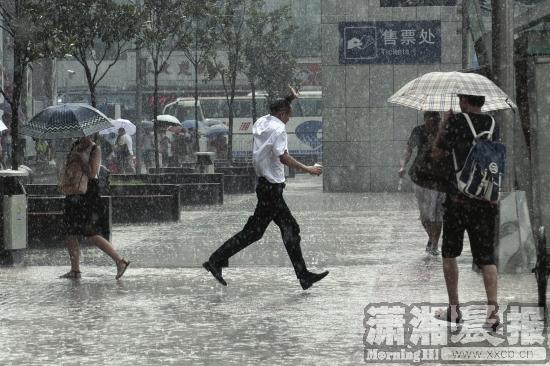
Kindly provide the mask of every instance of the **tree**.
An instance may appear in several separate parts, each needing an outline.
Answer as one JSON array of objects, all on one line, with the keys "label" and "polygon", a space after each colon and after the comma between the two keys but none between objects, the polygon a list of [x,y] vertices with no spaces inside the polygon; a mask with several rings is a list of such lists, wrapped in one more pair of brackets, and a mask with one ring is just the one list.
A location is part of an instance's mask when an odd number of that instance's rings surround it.
[{"label": "tree", "polygon": [[174,51],[189,42],[188,37],[188,24],[185,19],[185,9],[180,0],[144,0],[142,7],[142,18],[145,22],[138,35],[137,39],[138,47],[146,49],[152,61],[152,70],[154,79],[153,94],[153,114],[154,130],[155,162],[157,170],[160,167],[158,145],[158,126],[157,122],[158,108],[158,78]]},{"label": "tree", "polygon": [[84,70],[90,94],[90,104],[96,108],[96,88],[119,59],[121,55],[132,47],[132,41],[136,35],[139,23],[138,9],[132,4],[120,4],[112,0],[60,0],[58,4],[58,9],[59,26],[66,43],[70,44],[69,53],[81,64]]},{"label": "tree", "polygon": [[216,33],[219,47],[225,51],[225,57],[221,59],[219,53],[214,53],[207,63],[210,78],[214,78],[218,74],[221,78],[227,103],[229,119],[228,151],[227,151],[230,164],[232,163],[233,137],[232,131],[234,115],[233,106],[236,89],[236,84],[239,73],[243,71],[244,67],[245,18],[249,8],[258,6],[263,0],[224,0],[219,7],[219,18]]},{"label": "tree", "polygon": [[[195,115],[196,131],[198,131],[198,80],[199,66],[204,64],[208,59],[212,57],[215,51],[216,41],[216,33],[211,30],[214,29],[219,18],[215,0],[187,0],[185,3],[185,11],[187,18],[191,23],[186,23],[192,27],[188,29],[188,38],[182,40],[181,46],[185,56],[193,66],[195,75],[194,85]],[[199,151],[199,134],[195,133],[195,149]]]},{"label": "tree", "polygon": [[0,4],[0,26],[11,39],[13,50],[13,75],[11,85],[4,88],[0,88],[0,92],[11,107],[11,121],[10,125],[12,140],[12,169],[17,169],[22,161],[23,147],[19,138],[19,113],[24,75],[27,69],[32,62],[42,58],[55,56],[64,52],[64,44],[61,39],[59,31],[57,27],[58,23],[53,15],[57,5],[55,0],[3,0]]},{"label": "tree", "polygon": [[227,0],[220,6],[217,33],[218,41],[220,48],[226,50],[226,57],[222,59],[219,54],[214,54],[208,62],[210,78],[220,75],[224,89],[229,113],[229,129],[228,156],[231,164],[233,145],[233,120],[234,116],[233,105],[236,89],[236,81],[240,74],[244,74],[247,78],[252,90],[253,98],[253,121],[256,117],[255,91],[257,86],[265,89],[268,94],[268,100],[280,95],[285,94],[289,83],[294,79],[295,67],[295,61],[286,48],[285,42],[289,34],[295,29],[290,23],[290,9],[285,6],[269,12],[264,11],[264,0]]},{"label": "tree", "polygon": [[246,39],[244,51],[245,61],[243,72],[247,77],[251,87],[252,97],[252,121],[257,120],[256,91],[258,85],[267,95],[267,100],[271,101],[279,96],[288,94],[288,84],[292,84],[295,80],[296,61],[288,49],[287,45],[288,39],[295,30],[295,26],[291,23],[290,7],[283,6],[270,12],[264,12],[261,8],[262,2],[251,6],[247,15]]}]

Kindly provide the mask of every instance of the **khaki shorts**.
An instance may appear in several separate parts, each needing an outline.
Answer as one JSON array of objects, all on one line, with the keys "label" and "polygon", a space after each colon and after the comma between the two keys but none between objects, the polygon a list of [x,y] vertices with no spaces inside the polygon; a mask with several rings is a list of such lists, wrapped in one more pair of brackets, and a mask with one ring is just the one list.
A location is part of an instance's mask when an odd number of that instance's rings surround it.
[{"label": "khaki shorts", "polygon": [[426,222],[443,222],[443,215],[444,211],[443,204],[445,202],[446,194],[438,191],[431,190],[415,185],[414,186],[414,190],[418,205],[419,208],[421,221]]}]

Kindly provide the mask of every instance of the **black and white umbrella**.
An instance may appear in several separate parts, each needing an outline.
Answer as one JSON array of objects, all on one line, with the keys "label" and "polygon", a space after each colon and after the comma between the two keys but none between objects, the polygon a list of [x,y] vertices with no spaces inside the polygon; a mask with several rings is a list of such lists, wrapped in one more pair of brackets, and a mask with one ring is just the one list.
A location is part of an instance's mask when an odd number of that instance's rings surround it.
[{"label": "black and white umbrella", "polygon": [[22,134],[41,139],[56,139],[77,138],[91,135],[104,129],[112,127],[109,118],[98,110],[86,104],[67,103],[49,107],[40,112],[27,122],[22,125],[21,132]]},{"label": "black and white umbrella", "polygon": [[446,111],[450,109],[460,111],[458,94],[482,96],[485,96],[485,103],[481,111],[489,111],[505,109],[516,108],[516,106],[509,96],[494,83],[486,77],[479,74],[472,73],[452,72],[432,72],[423,75],[409,82],[387,100],[390,102],[419,110]]}]

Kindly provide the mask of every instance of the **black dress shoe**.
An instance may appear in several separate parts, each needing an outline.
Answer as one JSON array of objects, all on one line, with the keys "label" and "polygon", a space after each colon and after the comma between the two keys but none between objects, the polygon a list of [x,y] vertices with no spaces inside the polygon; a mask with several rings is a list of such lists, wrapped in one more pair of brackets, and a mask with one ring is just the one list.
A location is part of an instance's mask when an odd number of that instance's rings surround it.
[{"label": "black dress shoe", "polygon": [[300,279],[300,283],[303,289],[304,290],[305,290],[311,287],[314,283],[319,281],[325,277],[329,274],[329,271],[324,271],[324,272],[316,274],[317,273],[308,272],[308,273],[305,277],[301,278]]},{"label": "black dress shoe", "polygon": [[224,286],[227,286],[227,284],[225,280],[224,280],[222,276],[222,272],[221,268],[209,261],[203,263],[203,267],[213,275],[215,279],[219,282]]}]

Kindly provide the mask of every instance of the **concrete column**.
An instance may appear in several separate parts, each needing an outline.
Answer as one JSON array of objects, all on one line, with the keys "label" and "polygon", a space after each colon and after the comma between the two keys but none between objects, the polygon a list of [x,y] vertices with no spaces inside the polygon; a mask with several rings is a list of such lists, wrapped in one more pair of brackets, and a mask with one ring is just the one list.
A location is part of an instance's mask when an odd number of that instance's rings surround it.
[{"label": "concrete column", "polygon": [[[492,0],[492,73],[495,83],[515,101],[514,47],[513,30],[513,0]],[[515,187],[516,174],[514,160],[515,155],[514,153],[515,129],[514,114],[509,111],[497,112],[496,119],[500,123],[501,137],[507,148],[507,165],[505,179],[503,186],[504,191],[510,191]]]}]

